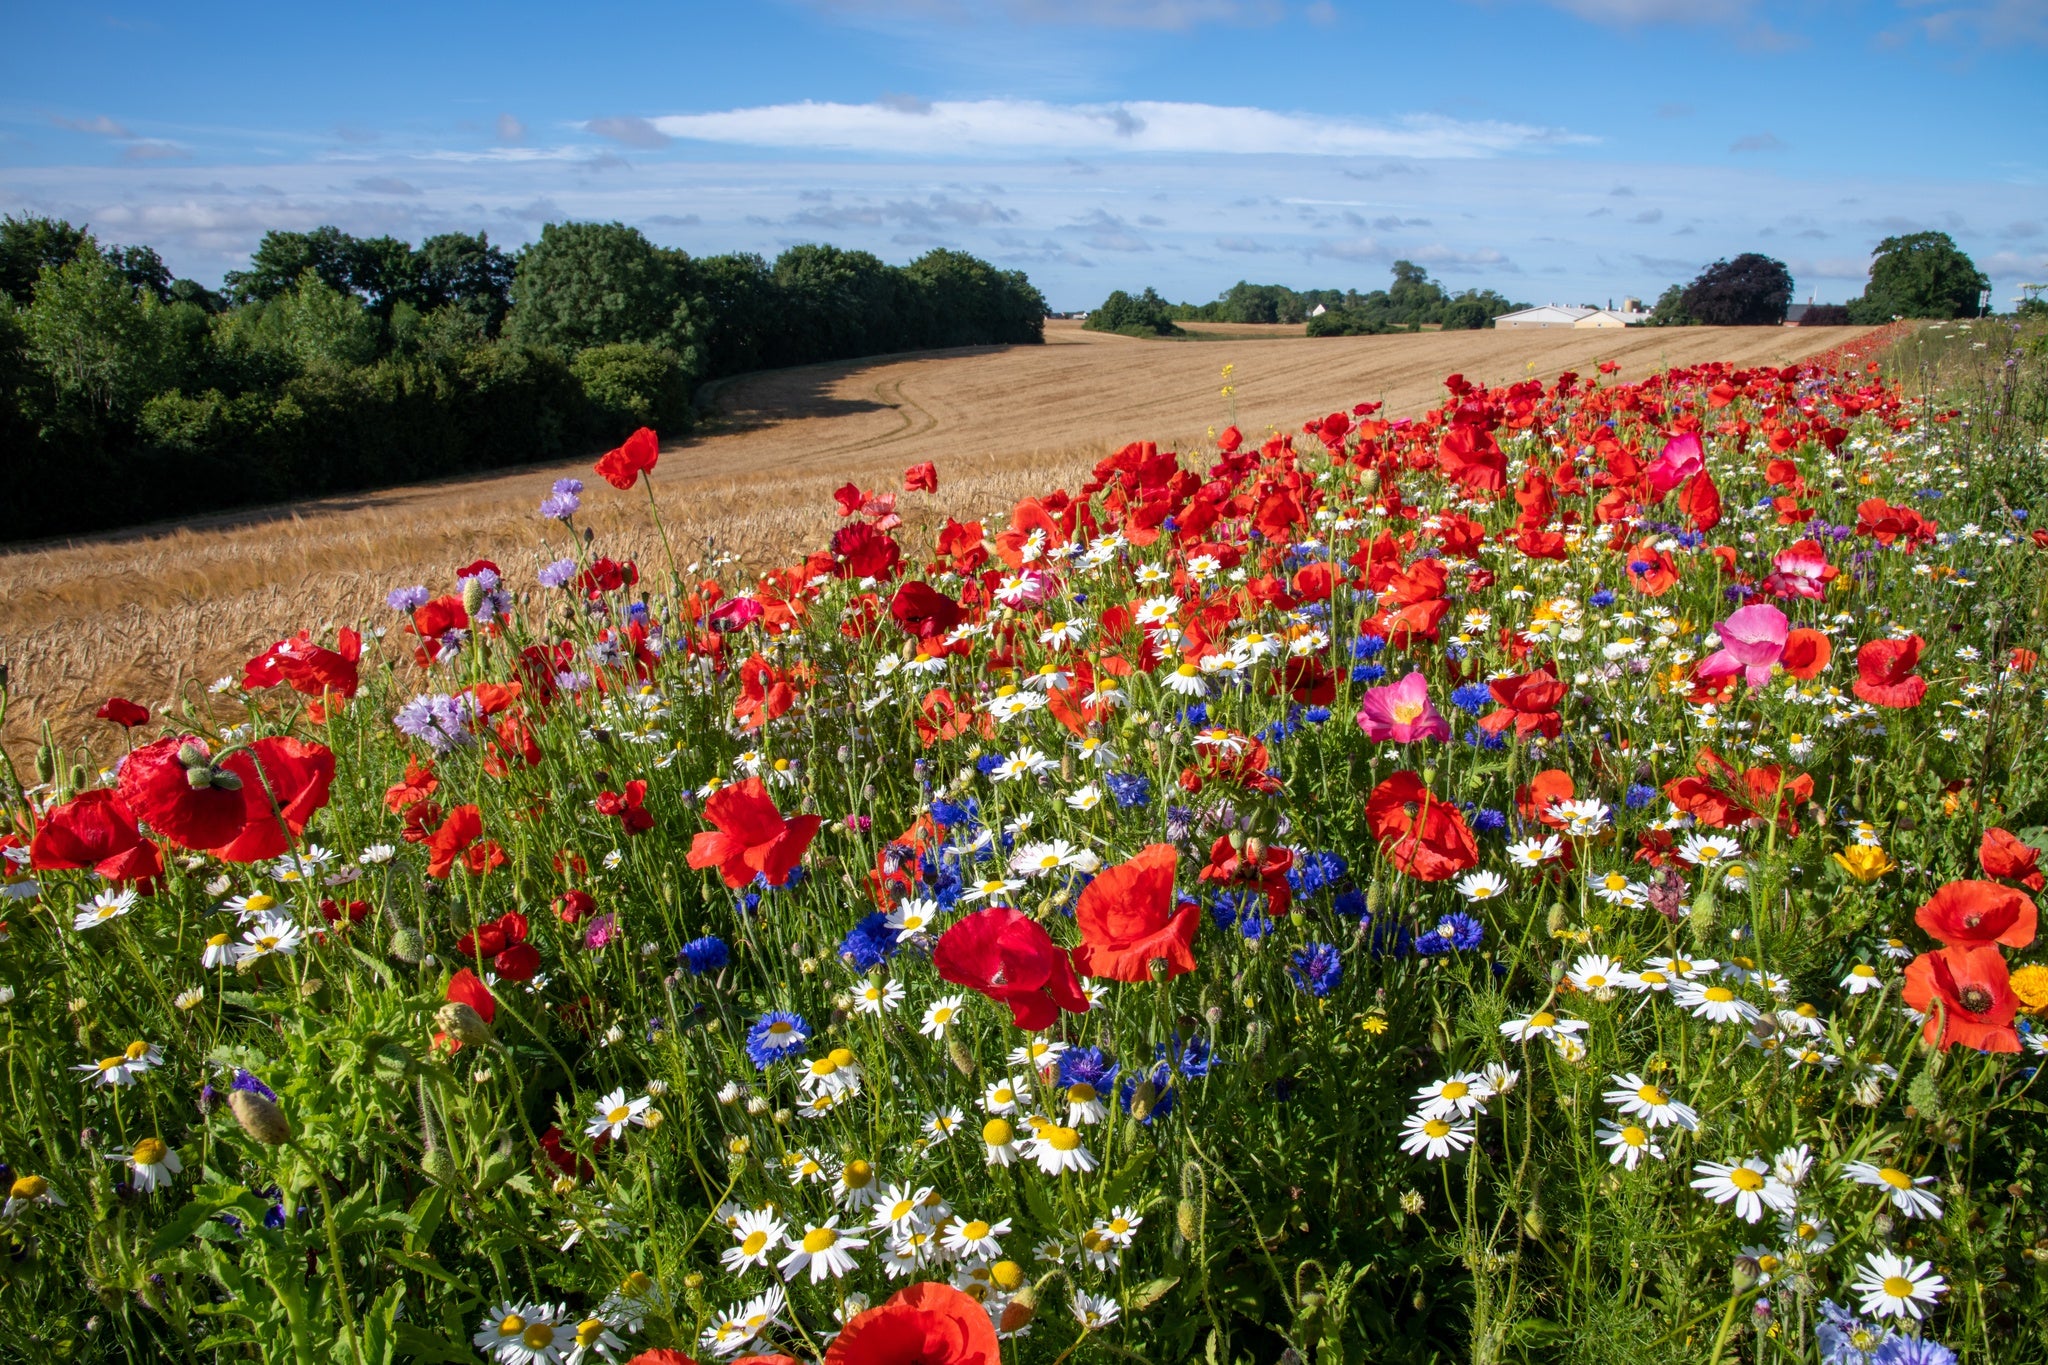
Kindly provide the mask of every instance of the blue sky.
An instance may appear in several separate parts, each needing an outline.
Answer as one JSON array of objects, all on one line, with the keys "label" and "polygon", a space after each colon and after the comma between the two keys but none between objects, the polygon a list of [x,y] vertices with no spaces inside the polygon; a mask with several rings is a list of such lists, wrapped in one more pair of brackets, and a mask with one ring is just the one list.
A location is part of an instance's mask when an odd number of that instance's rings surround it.
[{"label": "blue sky", "polygon": [[335,224],[363,234],[485,229],[506,245],[531,239],[546,220],[614,217],[698,254],[826,241],[903,261],[934,245],[957,247],[1029,273],[1057,309],[1085,308],[1119,286],[1205,300],[1240,278],[1304,286],[1382,287],[1393,258],[1417,259],[1452,286],[1487,285],[1540,304],[1651,295],[1714,259],[1754,248],[1788,261],[1802,297],[1838,300],[1860,291],[1871,246],[1891,232],[1944,228],[1993,276],[2001,306],[2048,267],[2048,0],[1436,0],[1428,5],[1281,0],[745,0],[739,4],[97,5],[14,6],[0,48],[0,207],[89,221],[103,240],[155,244],[177,272],[211,282],[241,262],[265,228]]}]

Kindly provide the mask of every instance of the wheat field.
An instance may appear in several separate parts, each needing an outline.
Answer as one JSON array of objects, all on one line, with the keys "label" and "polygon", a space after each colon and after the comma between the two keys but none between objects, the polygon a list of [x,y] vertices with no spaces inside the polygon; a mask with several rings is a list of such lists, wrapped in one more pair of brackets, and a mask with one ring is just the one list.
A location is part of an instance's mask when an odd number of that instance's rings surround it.
[{"label": "wheat field", "polygon": [[[847,481],[893,489],[907,465],[931,459],[940,469],[940,494],[905,498],[909,544],[942,515],[1003,517],[1017,495],[1077,482],[1099,456],[1132,439],[1185,449],[1234,419],[1253,438],[1358,401],[1383,401],[1392,415],[1420,412],[1439,400],[1447,373],[1493,384],[1618,361],[1624,377],[1703,360],[1781,364],[1852,339],[1854,329],[1712,328],[1594,332],[1463,332],[1306,340],[1298,327],[1218,327],[1196,342],[1143,341],[1082,331],[1075,322],[1051,321],[1043,347],[998,347],[883,357],[742,376],[709,387],[701,431],[665,447],[654,487],[679,562],[730,552],[751,568],[769,567],[821,545],[837,520],[830,490]],[[450,588],[456,568],[482,555],[494,559],[516,583],[567,550],[562,529],[533,510],[553,479],[571,473],[591,483],[579,521],[608,553],[665,565],[640,489],[622,495],[592,477],[586,460],[237,512],[200,520],[0,553],[0,648],[13,694],[0,739],[19,758],[47,723],[60,740],[103,756],[120,742],[91,713],[111,694],[159,708],[178,696],[203,700],[205,684],[296,629],[389,623],[384,593],[404,583]]]}]

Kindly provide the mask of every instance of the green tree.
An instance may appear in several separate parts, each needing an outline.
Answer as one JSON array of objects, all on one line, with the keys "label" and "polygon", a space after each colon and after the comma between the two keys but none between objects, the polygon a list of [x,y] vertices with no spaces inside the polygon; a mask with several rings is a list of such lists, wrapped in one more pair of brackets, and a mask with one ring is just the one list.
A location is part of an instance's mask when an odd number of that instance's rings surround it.
[{"label": "green tree", "polygon": [[547,224],[539,240],[522,253],[512,287],[513,305],[506,329],[524,344],[557,346],[569,352],[623,342],[664,344],[683,339],[689,319],[679,276],[688,257],[656,247],[637,229],[615,222]]},{"label": "green tree", "polygon": [[511,255],[489,243],[487,234],[445,233],[425,239],[413,257],[413,272],[407,301],[426,313],[445,307],[455,307],[477,318],[488,336],[498,335],[508,311],[517,262]]},{"label": "green tree", "polygon": [[1169,304],[1150,286],[1139,295],[1132,296],[1121,290],[1112,292],[1099,308],[1090,312],[1083,325],[1086,330],[1106,331],[1135,336],[1177,335],[1181,332],[1172,319]]},{"label": "green tree", "polygon": [[1697,321],[1686,310],[1684,304],[1684,286],[1672,283],[1661,293],[1653,306],[1650,317],[1646,325],[1656,327],[1696,325]]},{"label": "green tree", "polygon": [[8,216],[0,221],[0,287],[17,305],[28,306],[43,267],[60,267],[76,258],[82,248],[96,246],[88,230],[58,219],[36,216]]},{"label": "green tree", "polygon": [[292,288],[263,303],[246,305],[226,319],[228,346],[241,345],[285,360],[294,373],[320,367],[345,369],[368,365],[378,357],[383,345],[385,325],[356,295],[332,287],[309,267]]},{"label": "green tree", "polygon": [[152,294],[161,302],[172,302],[172,276],[159,254],[147,245],[111,246],[105,250],[106,256],[133,289]]},{"label": "green tree", "polygon": [[248,270],[227,272],[222,284],[234,302],[263,301],[296,288],[302,275],[310,269],[331,289],[344,293],[352,291],[351,277],[357,260],[357,240],[333,226],[322,226],[310,232],[267,231],[252,256]]},{"label": "green tree", "polygon": [[1875,249],[1865,295],[1849,304],[1852,316],[1859,322],[1881,322],[1896,316],[1915,318],[1953,318],[1977,316],[1981,292],[1991,286],[1989,280],[1945,232],[1930,231],[1884,238]]},{"label": "green tree", "polygon": [[1681,294],[1680,304],[1688,315],[1707,325],[1779,325],[1784,322],[1793,290],[1793,278],[1784,263],[1752,251],[1708,266]]},{"label": "green tree", "polygon": [[98,423],[129,421],[155,391],[178,386],[190,361],[189,336],[177,306],[166,307],[151,293],[137,291],[114,263],[88,246],[67,264],[42,267],[31,303],[23,315],[24,353],[50,384],[59,413]]},{"label": "green tree", "polygon": [[620,343],[585,349],[571,363],[571,371],[580,382],[603,427],[606,439],[616,440],[642,425],[667,433],[680,435],[692,423],[691,396],[696,375],[675,352],[666,347],[635,343]]}]

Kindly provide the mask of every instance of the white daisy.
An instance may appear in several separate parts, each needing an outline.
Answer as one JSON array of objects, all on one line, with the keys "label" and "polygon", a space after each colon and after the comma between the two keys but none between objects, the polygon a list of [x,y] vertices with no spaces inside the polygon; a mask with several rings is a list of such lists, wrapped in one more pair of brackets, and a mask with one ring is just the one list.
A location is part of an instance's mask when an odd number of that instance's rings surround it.
[{"label": "white daisy", "polygon": [[1924,1316],[1923,1305],[1932,1307],[1947,1290],[1946,1282],[1928,1263],[1876,1250],[1867,1255],[1853,1286],[1859,1297],[1862,1311],[1880,1317],[1911,1317],[1917,1321]]},{"label": "white daisy", "polygon": [[1401,1146],[1405,1152],[1432,1160],[1444,1159],[1469,1147],[1474,1139],[1474,1126],[1468,1121],[1439,1117],[1428,1117],[1420,1112],[1408,1116],[1403,1125]]},{"label": "white daisy", "polygon": [[650,1126],[646,1114],[652,1103],[651,1098],[643,1095],[628,1100],[622,1086],[604,1096],[597,1102],[594,1116],[585,1126],[586,1135],[594,1139],[602,1135],[613,1141],[620,1139],[629,1125]]},{"label": "white daisy", "polygon": [[1675,1126],[1696,1132],[1699,1122],[1697,1113],[1688,1106],[1671,1098],[1664,1089],[1648,1082],[1636,1073],[1613,1076],[1614,1088],[1604,1093],[1605,1102],[1617,1106],[1625,1116],[1640,1117],[1650,1129]]},{"label": "white daisy", "polygon": [[128,913],[138,900],[138,893],[130,888],[117,891],[101,891],[89,902],[75,912],[73,926],[75,931],[84,932]]},{"label": "white daisy", "polygon": [[1934,1176],[1914,1177],[1896,1167],[1876,1165],[1868,1162],[1849,1162],[1842,1167],[1843,1176],[1854,1182],[1887,1190],[1890,1201],[1897,1210],[1909,1218],[1940,1218],[1944,1215],[1942,1201],[1924,1188],[1936,1184]]},{"label": "white daisy", "polygon": [[857,1263],[851,1253],[870,1245],[866,1240],[838,1231],[839,1216],[835,1215],[823,1224],[808,1227],[802,1237],[784,1239],[789,1252],[777,1265],[785,1280],[792,1280],[808,1269],[812,1284],[820,1283],[829,1278],[840,1278],[855,1271]]},{"label": "white daisy", "polygon": [[1610,1148],[1610,1164],[1620,1164],[1633,1172],[1645,1156],[1660,1161],[1664,1159],[1663,1150],[1650,1130],[1637,1123],[1619,1124],[1603,1117],[1599,1122],[1600,1142]]},{"label": "white daisy", "polygon": [[1689,1183],[1717,1205],[1733,1203],[1738,1216],[1751,1224],[1760,1221],[1767,1206],[1776,1212],[1789,1212],[1796,1205],[1795,1195],[1761,1159],[1751,1157],[1732,1163],[1698,1162],[1693,1169],[1699,1178]]}]

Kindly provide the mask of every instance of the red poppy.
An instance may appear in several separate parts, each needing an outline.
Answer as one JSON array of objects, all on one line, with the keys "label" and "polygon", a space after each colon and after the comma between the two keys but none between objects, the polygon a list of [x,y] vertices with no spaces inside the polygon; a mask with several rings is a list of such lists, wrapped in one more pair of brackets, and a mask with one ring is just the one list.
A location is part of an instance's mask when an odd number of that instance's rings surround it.
[{"label": "red poppy", "polygon": [[358,899],[343,903],[331,898],[323,898],[319,904],[320,913],[328,924],[339,924],[345,919],[349,924],[360,924],[368,917],[369,905],[367,901]]},{"label": "red poppy", "polygon": [[632,489],[641,473],[652,473],[659,459],[659,443],[656,432],[642,426],[634,432],[618,447],[605,453],[594,466],[596,472],[621,491]]},{"label": "red poppy", "polygon": [[1943,885],[1915,914],[1915,924],[1949,948],[1958,948],[2000,944],[2017,949],[2027,947],[2036,938],[2037,908],[2032,899],[2020,891],[1987,881],[1960,880]]},{"label": "red poppy", "polygon": [[516,981],[530,980],[540,970],[539,952],[527,941],[530,925],[523,915],[514,911],[482,924],[456,941],[454,951],[459,957],[491,961],[499,976]]},{"label": "red poppy", "polygon": [[346,699],[355,696],[359,686],[359,662],[363,646],[359,632],[345,627],[337,633],[336,648],[329,649],[314,643],[309,630],[281,641],[247,663],[242,686],[254,690],[288,684],[299,693],[316,698],[329,694]]},{"label": "red poppy", "polygon": [[94,788],[48,810],[38,822],[30,847],[30,866],[35,869],[73,869],[90,867],[112,882],[140,882],[149,890],[165,871],[158,847],[141,834],[134,814],[114,791]]},{"label": "red poppy", "polygon": [[1651,597],[1660,597],[1676,585],[1679,579],[1677,568],[1669,553],[1655,547],[1654,542],[1644,541],[1628,551],[1628,580],[1635,589]]},{"label": "red poppy", "polygon": [[759,730],[769,721],[785,715],[794,703],[793,671],[774,668],[760,654],[753,654],[739,668],[741,691],[734,704],[734,714],[749,730]]},{"label": "red poppy", "polygon": [[215,785],[220,770],[211,764],[209,748],[195,736],[165,737],[133,751],[121,768],[116,788],[123,802],[134,815],[164,837],[186,848],[207,849],[228,843],[239,834],[245,821],[245,806],[237,777],[228,784]]},{"label": "red poppy", "polygon": [[887,579],[894,576],[901,559],[900,546],[892,537],[865,522],[839,528],[832,536],[832,550],[835,557],[833,571],[838,577]]},{"label": "red poppy", "polygon": [[1255,841],[1246,841],[1242,852],[1227,836],[1218,838],[1212,845],[1208,864],[1198,874],[1200,880],[1219,883],[1225,886],[1246,887],[1262,891],[1267,896],[1269,912],[1275,915],[1288,914],[1291,908],[1291,888],[1287,875],[1293,864],[1294,855],[1290,849],[1276,846],[1259,847]]},{"label": "red poppy", "polygon": [[105,701],[96,711],[96,717],[119,725],[126,729],[132,729],[147,722],[150,716],[148,709],[123,697],[115,696]]},{"label": "red poppy", "polygon": [[1427,882],[1443,881],[1478,864],[1476,841],[1457,806],[1433,795],[1415,772],[1403,769],[1376,786],[1366,801],[1367,823],[1385,857],[1401,872]]},{"label": "red poppy", "polygon": [[1564,829],[1566,823],[1551,813],[1552,807],[1561,802],[1573,800],[1575,796],[1575,783],[1570,774],[1558,769],[1546,769],[1534,775],[1530,782],[1519,787],[1517,791],[1518,810],[1525,820],[1533,820],[1554,829]]},{"label": "red poppy", "polygon": [[935,465],[932,461],[925,461],[911,467],[904,472],[904,492],[934,493],[938,491],[938,477]]},{"label": "red poppy", "polygon": [[1195,968],[1191,947],[1199,927],[1200,910],[1193,902],[1175,903],[1174,878],[1178,855],[1171,844],[1152,844],[1126,862],[1102,871],[1081,893],[1074,913],[1084,941],[1073,952],[1074,967],[1083,975],[1129,982],[1148,981],[1153,960],[1164,960],[1168,978],[1183,974]]},{"label": "red poppy", "polygon": [[401,813],[432,795],[438,786],[438,779],[434,774],[432,760],[423,765],[409,755],[403,780],[387,788],[383,798],[388,809],[395,813]]},{"label": "red poppy", "polygon": [[1439,441],[1438,465],[1445,477],[1457,483],[1468,492],[1498,492],[1506,488],[1506,458],[1489,431],[1475,425],[1459,424],[1451,427]]},{"label": "red poppy", "polygon": [[429,874],[443,880],[450,875],[454,865],[482,836],[482,824],[479,807],[470,803],[449,811],[441,826],[426,839],[430,855]]},{"label": "red poppy", "polygon": [[855,1315],[828,1348],[822,1365],[1000,1365],[1001,1355],[995,1326],[987,1310],[971,1296],[941,1281],[922,1281],[904,1288],[884,1303]]},{"label": "red poppy", "polygon": [[704,817],[717,828],[695,835],[687,860],[690,867],[700,870],[716,867],[728,887],[737,888],[749,884],[758,873],[773,887],[783,886],[813,840],[822,820],[817,814],[785,818],[770,799],[761,778],[751,778],[739,784],[721,788],[705,801]]},{"label": "red poppy", "polygon": [[1983,1052],[2016,1053],[2021,1049],[2013,1022],[2017,1009],[2006,962],[1996,945],[1952,947],[1921,955],[1907,966],[1902,994],[1903,1003],[1928,1015],[1922,1034],[1927,1042],[1945,1049],[1960,1045]]},{"label": "red poppy", "polygon": [[1709,473],[1702,469],[1691,480],[1679,497],[1679,504],[1691,520],[1695,531],[1702,533],[1710,532],[1721,522],[1722,502],[1717,486]]},{"label": "red poppy", "polygon": [[1068,954],[1057,947],[1041,925],[1010,907],[987,907],[960,919],[946,930],[933,951],[933,965],[943,980],[972,989],[1011,1009],[1015,1026],[1032,1032],[1052,1027],[1062,1010],[1085,1014],[1090,1006],[1081,990]]},{"label": "red poppy", "polygon": [[635,779],[626,783],[623,792],[603,791],[596,799],[595,806],[600,815],[613,816],[619,820],[622,832],[628,838],[654,828],[655,817],[645,809],[644,802],[647,784],[644,780]]},{"label": "red poppy", "polygon": [[889,609],[891,616],[902,629],[920,640],[929,640],[946,636],[962,621],[964,612],[959,603],[922,580],[912,580],[901,585],[892,598]]},{"label": "red poppy", "polygon": [[1832,645],[1828,637],[1818,631],[1807,628],[1798,628],[1789,632],[1783,652],[1779,661],[1788,673],[1801,680],[1810,680],[1826,668],[1832,657]]},{"label": "red poppy", "polygon": [[1926,693],[1926,681],[1914,673],[1926,642],[1916,633],[1903,640],[1880,639],[1867,642],[1859,649],[1856,660],[1859,676],[1852,689],[1858,698],[1879,707],[1905,709],[1919,706]]},{"label": "red poppy", "polygon": [[632,560],[618,561],[606,556],[599,556],[578,576],[577,585],[586,596],[618,591],[636,585],[638,581],[637,563]]},{"label": "red poppy", "polygon": [[[596,1171],[594,1166],[568,1146],[559,1127],[550,1125],[540,1136],[540,1146],[548,1161],[564,1174],[588,1181],[595,1178]],[[694,1359],[678,1351],[661,1348],[642,1352],[626,1365],[698,1365]],[[593,1150],[601,1153],[609,1143],[608,1134],[601,1133],[592,1140]]]},{"label": "red poppy", "polygon": [[1984,832],[1978,852],[1980,866],[1987,876],[2020,883],[2035,892],[2041,892],[2048,881],[2038,867],[2039,850],[2000,827],[1990,827]]},{"label": "red poppy", "polygon": [[1561,718],[1556,709],[1568,690],[1568,685],[1559,680],[1548,663],[1527,674],[1493,680],[1488,688],[1500,708],[1480,719],[1479,726],[1490,733],[1499,733],[1512,726],[1519,737],[1526,738],[1533,734],[1555,739],[1561,732]]},{"label": "red poppy", "polygon": [[286,737],[266,737],[231,755],[220,766],[240,779],[244,811],[244,825],[233,839],[210,850],[217,856],[233,862],[254,862],[283,855],[314,814],[326,805],[335,771],[335,757],[329,748]]},{"label": "red poppy", "polygon": [[556,897],[553,903],[553,907],[558,917],[563,923],[572,927],[593,914],[597,908],[595,898],[587,891],[580,889],[571,889]]}]

